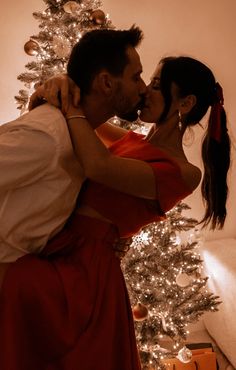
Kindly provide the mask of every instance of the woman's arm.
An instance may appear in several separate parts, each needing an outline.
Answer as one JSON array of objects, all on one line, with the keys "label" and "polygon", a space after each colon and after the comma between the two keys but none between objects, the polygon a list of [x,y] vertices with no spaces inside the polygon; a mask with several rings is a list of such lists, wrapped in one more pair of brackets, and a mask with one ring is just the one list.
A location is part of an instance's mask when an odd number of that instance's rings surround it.
[{"label": "woman's arm", "polygon": [[[156,190],[155,179],[152,168],[148,164],[143,161],[132,159],[119,157],[111,154],[99,139],[91,127],[86,118],[78,118],[74,112],[71,119],[68,113],[67,118],[68,126],[75,152],[84,169],[86,177],[122,192],[143,198],[152,199],[156,199]],[[81,111],[78,110],[78,115],[81,115]]]},{"label": "woman's arm", "polygon": [[[78,106],[80,101],[80,91],[79,87],[75,84],[73,80],[69,78],[67,74],[59,74],[49,79],[43,84],[37,88],[37,89],[31,96],[29,104],[29,110],[31,110],[38,106],[47,101],[48,103],[57,107],[61,109],[63,113],[67,112],[69,105],[69,96],[71,95],[73,98],[73,102],[74,106]],[[103,142],[106,146],[110,146],[113,142],[119,139],[128,132],[126,130],[109,123],[105,123],[96,130],[99,137]]]}]

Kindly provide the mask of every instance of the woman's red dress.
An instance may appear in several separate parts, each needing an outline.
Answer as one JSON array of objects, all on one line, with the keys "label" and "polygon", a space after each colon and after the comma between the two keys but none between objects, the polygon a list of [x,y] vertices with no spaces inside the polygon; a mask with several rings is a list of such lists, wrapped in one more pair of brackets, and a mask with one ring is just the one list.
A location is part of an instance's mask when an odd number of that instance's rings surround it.
[{"label": "woman's red dress", "polygon": [[61,232],[48,243],[41,256],[27,255],[17,260],[9,269],[4,280],[0,296],[0,370],[141,370],[136,345],[131,308],[119,260],[114,254],[113,245],[121,237],[131,236],[146,224],[163,219],[166,212],[190,193],[183,181],[178,165],[165,154],[144,140],[142,135],[131,132],[113,144],[110,149],[116,155],[144,160],[148,162],[153,169],[156,178],[157,200],[152,202],[116,191],[89,180],[80,195],[79,202],[90,205],[106,218],[112,220],[112,224],[75,213]]}]

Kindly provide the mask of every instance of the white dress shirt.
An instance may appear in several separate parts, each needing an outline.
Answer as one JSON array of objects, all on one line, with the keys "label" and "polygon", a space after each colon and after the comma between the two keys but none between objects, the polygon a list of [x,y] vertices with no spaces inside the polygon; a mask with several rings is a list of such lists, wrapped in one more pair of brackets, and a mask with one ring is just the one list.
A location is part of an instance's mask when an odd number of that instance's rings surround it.
[{"label": "white dress shirt", "polygon": [[39,107],[9,123],[0,126],[0,262],[11,262],[28,253],[38,253],[43,249],[49,239],[62,228],[75,206],[76,199],[84,179],[82,170],[74,154],[66,122],[61,112],[56,107],[45,104]]}]

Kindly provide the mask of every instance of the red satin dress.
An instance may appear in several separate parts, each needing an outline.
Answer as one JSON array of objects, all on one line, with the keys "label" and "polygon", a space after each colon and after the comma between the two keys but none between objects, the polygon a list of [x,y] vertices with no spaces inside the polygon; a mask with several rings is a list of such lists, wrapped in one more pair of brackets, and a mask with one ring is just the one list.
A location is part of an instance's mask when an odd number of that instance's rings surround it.
[{"label": "red satin dress", "polygon": [[156,201],[149,201],[121,193],[89,180],[80,196],[79,202],[90,205],[106,218],[112,220],[113,224],[74,213],[62,231],[48,243],[41,256],[27,255],[17,260],[8,270],[4,280],[0,296],[0,370],[141,370],[136,344],[132,314],[129,300],[119,261],[112,248],[114,243],[118,238],[133,235],[144,225],[165,218],[165,212],[190,193],[183,181],[178,165],[157,148],[143,139],[143,135],[130,132],[113,144],[109,150],[116,155],[144,160],[150,164],[156,179]]}]

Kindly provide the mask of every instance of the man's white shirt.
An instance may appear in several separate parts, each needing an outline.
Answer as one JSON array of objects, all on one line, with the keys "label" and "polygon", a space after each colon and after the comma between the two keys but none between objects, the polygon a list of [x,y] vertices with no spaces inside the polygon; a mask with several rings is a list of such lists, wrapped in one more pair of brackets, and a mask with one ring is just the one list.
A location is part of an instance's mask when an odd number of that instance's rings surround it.
[{"label": "man's white shirt", "polygon": [[0,126],[0,262],[11,262],[28,253],[39,253],[45,246],[48,240],[62,228],[75,207],[77,197],[84,179],[82,169],[74,154],[66,122],[62,114],[57,108],[45,104],[39,107],[9,123]]}]

